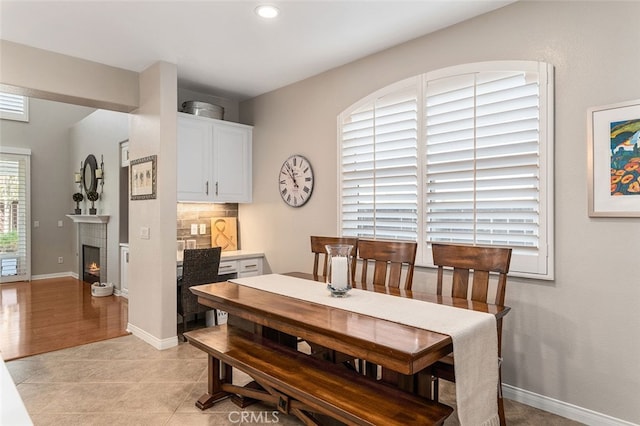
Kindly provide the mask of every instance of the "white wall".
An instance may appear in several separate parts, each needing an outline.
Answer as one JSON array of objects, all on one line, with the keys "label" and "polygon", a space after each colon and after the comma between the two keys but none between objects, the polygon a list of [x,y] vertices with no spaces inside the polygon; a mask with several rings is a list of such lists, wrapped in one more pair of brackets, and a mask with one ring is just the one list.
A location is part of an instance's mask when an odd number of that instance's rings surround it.
[{"label": "white wall", "polygon": [[[97,214],[110,216],[107,226],[107,266],[106,271],[107,281],[113,283],[119,290],[120,286],[119,260],[119,212],[120,142],[128,139],[129,129],[129,119],[128,114],[103,110],[97,110],[72,127],[70,131],[70,166],[67,175],[72,176],[73,171],[79,170],[81,161],[83,162],[89,154],[94,154],[100,166],[101,157],[104,163],[104,183],[101,199],[95,203]],[[75,266],[74,270],[77,274],[80,254],[77,245],[77,225],[74,225],[74,238],[72,244],[75,250]],[[91,204],[86,198],[86,193],[82,191],[85,196],[85,200],[79,204],[84,214],[88,214],[88,210]],[[73,179],[69,179],[67,187],[69,193],[77,192],[78,186],[71,183]]]},{"label": "white wall", "polygon": [[[491,60],[521,59],[547,61],[555,66],[556,180],[556,280],[540,281],[511,278],[507,290],[507,304],[513,308],[505,320],[503,382],[525,390],[623,420],[640,423],[640,313],[640,275],[638,271],[640,247],[640,219],[590,219],[587,214],[586,110],[590,107],[640,98],[639,74],[640,66],[640,33],[632,18],[640,15],[640,2],[572,2],[523,1],[248,101],[241,103],[241,120],[254,126],[254,203],[239,207],[243,248],[263,250],[273,272],[310,271],[312,263],[309,234],[337,234],[337,178],[336,115],[371,92],[406,77],[457,64]],[[297,209],[286,207],[277,193],[277,171],[284,160],[293,153],[303,154],[311,161],[318,180],[309,204]],[[434,291],[434,273],[422,267],[415,275],[414,288]]]}]

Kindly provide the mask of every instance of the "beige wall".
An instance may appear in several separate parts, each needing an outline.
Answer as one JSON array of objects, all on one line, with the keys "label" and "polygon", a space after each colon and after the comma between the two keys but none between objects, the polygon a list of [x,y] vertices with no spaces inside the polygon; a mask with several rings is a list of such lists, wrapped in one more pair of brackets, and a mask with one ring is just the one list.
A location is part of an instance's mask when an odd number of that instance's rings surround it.
[{"label": "beige wall", "polygon": [[[241,121],[254,125],[254,203],[239,206],[243,248],[264,250],[272,271],[310,270],[312,264],[308,236],[312,234],[337,234],[336,179],[336,116],[344,109],[371,92],[406,77],[452,65],[479,61],[518,59],[545,61],[555,65],[556,181],[556,281],[510,279],[506,301],[513,309],[506,319],[504,333],[504,381],[511,386],[631,422],[640,423],[640,370],[639,366],[640,342],[640,280],[638,270],[640,247],[640,219],[590,219],[587,214],[586,110],[590,107],[640,98],[638,74],[640,67],[640,34],[636,25],[624,17],[640,16],[640,2],[544,2],[523,1],[254,99],[241,103]],[[283,205],[277,190],[277,171],[284,160],[293,153],[305,154],[315,169],[317,183],[309,203],[298,210]],[[422,269],[416,274],[414,288],[435,289],[432,271]]]},{"label": "beige wall", "polygon": [[[140,73],[140,106],[131,116],[130,145],[130,159],[137,159],[157,154],[157,197],[151,200],[130,200],[129,205],[129,284],[129,327],[133,332],[158,348],[170,347],[177,344],[176,328],[177,320],[176,305],[176,221],[177,186],[176,182],[177,70],[175,65],[159,62]],[[140,235],[142,228],[149,228],[149,239],[143,239]]]},{"label": "beige wall", "polygon": [[138,73],[116,68],[78,58],[58,54],[0,39],[0,53],[3,60],[0,61],[0,90],[7,92],[14,92],[30,96],[92,107],[125,112],[131,112],[138,104]]}]

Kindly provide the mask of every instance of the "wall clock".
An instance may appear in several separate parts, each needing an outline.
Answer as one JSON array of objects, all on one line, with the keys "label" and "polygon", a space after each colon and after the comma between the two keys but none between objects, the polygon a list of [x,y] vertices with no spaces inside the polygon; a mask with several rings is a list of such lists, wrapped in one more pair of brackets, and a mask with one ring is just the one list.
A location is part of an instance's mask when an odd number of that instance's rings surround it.
[{"label": "wall clock", "polygon": [[308,201],[312,193],[314,184],[314,174],[310,163],[304,156],[298,155],[292,155],[282,164],[278,178],[280,195],[285,203],[293,207],[301,207]]}]

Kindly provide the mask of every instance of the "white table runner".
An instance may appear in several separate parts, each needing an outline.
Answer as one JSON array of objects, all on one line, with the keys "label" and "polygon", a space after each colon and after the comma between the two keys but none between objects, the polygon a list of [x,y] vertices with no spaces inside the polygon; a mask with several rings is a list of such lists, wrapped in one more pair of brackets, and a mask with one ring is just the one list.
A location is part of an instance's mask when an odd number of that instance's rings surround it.
[{"label": "white table runner", "polygon": [[325,284],[299,278],[276,274],[270,274],[254,277],[234,279],[229,281],[242,285],[302,300],[391,321],[448,335],[452,337],[456,364],[456,393],[458,417],[462,426],[499,426],[497,404],[498,366],[496,320],[494,315],[417,300],[352,288],[347,298],[334,298],[330,296]]}]

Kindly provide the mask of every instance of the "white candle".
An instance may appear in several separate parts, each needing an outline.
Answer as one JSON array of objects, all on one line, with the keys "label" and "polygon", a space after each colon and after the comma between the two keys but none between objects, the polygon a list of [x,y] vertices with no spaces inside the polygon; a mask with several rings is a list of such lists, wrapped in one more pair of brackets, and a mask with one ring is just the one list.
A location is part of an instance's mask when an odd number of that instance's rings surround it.
[{"label": "white candle", "polygon": [[95,174],[97,179],[101,179],[103,175],[103,171],[100,169],[96,169]]},{"label": "white candle", "polygon": [[74,173],[74,177],[75,183],[80,183],[81,181],[81,173]]},{"label": "white candle", "polygon": [[348,262],[346,257],[341,257],[337,256],[331,258],[331,283],[332,287],[337,288],[346,288],[348,285]]}]

